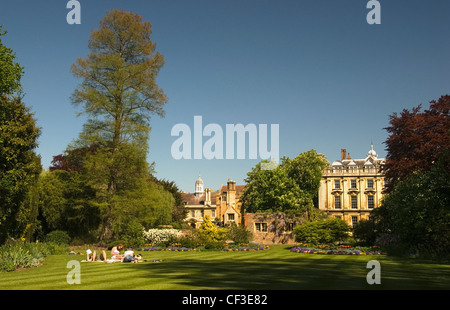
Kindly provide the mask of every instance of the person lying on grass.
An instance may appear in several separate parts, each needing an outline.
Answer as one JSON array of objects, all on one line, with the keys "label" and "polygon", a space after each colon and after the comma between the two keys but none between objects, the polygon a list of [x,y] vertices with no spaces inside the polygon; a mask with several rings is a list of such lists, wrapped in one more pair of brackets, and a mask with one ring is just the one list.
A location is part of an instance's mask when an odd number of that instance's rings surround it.
[{"label": "person lying on grass", "polygon": [[106,256],[106,253],[103,249],[100,256],[97,256],[97,254],[96,250],[92,251],[89,248],[86,252],[87,257],[86,258],[86,262],[104,262],[108,263],[117,262],[125,262],[138,263],[142,257],[140,254],[136,255],[133,254],[135,253],[131,250],[125,251],[124,255],[118,256],[119,255],[114,255],[108,260]]},{"label": "person lying on grass", "polygon": [[135,256],[134,251],[130,250],[126,250],[124,254],[124,259],[123,257],[122,262],[126,262],[135,263],[141,262],[138,260],[143,258],[142,257],[140,254]]},{"label": "person lying on grass", "polygon": [[96,250],[92,251],[89,248],[86,252],[87,258],[86,256],[86,261],[89,262],[102,261],[106,261],[106,253],[103,249],[101,254],[100,257],[98,256]]}]

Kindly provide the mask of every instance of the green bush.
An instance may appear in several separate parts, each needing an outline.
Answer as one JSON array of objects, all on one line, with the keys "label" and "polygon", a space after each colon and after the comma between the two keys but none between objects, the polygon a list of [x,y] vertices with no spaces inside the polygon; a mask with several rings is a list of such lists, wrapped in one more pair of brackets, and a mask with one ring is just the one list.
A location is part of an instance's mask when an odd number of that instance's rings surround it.
[{"label": "green bush", "polygon": [[48,243],[52,243],[60,245],[68,245],[71,239],[67,232],[58,230],[56,230],[47,234],[45,238],[45,242]]},{"label": "green bush", "polygon": [[362,244],[367,246],[371,246],[375,245],[375,243],[377,236],[375,225],[375,222],[371,220],[362,220],[357,223],[357,224],[353,226],[353,235],[359,244]]},{"label": "green bush", "polygon": [[142,225],[136,222],[131,222],[126,228],[123,232],[122,240],[124,241],[123,244],[127,247],[133,247],[131,248],[139,247],[143,246],[145,243],[145,239],[143,233],[144,229]]},{"label": "green bush", "polygon": [[192,249],[197,247],[199,245],[199,241],[192,235],[185,235],[181,237],[176,241],[180,244],[181,247],[192,248]]},{"label": "green bush", "polygon": [[294,233],[298,242],[310,243],[315,244],[324,244],[340,242],[346,241],[349,237],[349,233],[351,229],[349,225],[344,221],[338,218],[330,218],[326,219],[312,222],[307,222],[297,226],[294,229]]},{"label": "green bush", "polygon": [[211,250],[222,250],[224,248],[224,244],[223,242],[211,241],[210,242],[206,242],[204,246],[204,249]]},{"label": "green bush", "polygon": [[49,254],[56,255],[60,254],[64,254],[68,253],[69,249],[67,245],[52,243],[45,243],[44,246],[45,251]]},{"label": "green bush", "polygon": [[248,244],[253,239],[253,235],[250,231],[249,232],[245,226],[239,226],[234,223],[228,227],[228,239],[233,241],[234,243],[239,244],[239,243]]}]

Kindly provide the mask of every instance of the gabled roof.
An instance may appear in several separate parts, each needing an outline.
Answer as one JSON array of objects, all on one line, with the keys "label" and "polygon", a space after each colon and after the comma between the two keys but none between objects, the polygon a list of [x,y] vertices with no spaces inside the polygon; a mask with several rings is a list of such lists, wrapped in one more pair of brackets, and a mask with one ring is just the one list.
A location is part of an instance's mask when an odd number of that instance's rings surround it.
[{"label": "gabled roof", "polygon": [[[240,195],[243,190],[245,187],[245,185],[235,185],[236,195]],[[228,190],[228,189],[227,185],[222,185],[219,192],[220,192],[220,194],[226,193]]]},{"label": "gabled roof", "polygon": [[[193,193],[183,193],[181,194],[183,202],[187,205],[204,205],[205,203],[206,195],[204,192],[200,195],[196,195]],[[214,192],[211,192],[211,205],[215,205],[216,203],[216,197],[218,193]]]},{"label": "gabled roof", "polygon": [[378,158],[378,157],[377,153],[373,150],[373,145],[365,158],[363,159],[354,159],[348,158],[340,160],[336,160],[332,163],[332,167],[335,168],[340,167],[344,168],[349,167],[354,167],[375,166],[382,165],[386,162],[384,158]]}]

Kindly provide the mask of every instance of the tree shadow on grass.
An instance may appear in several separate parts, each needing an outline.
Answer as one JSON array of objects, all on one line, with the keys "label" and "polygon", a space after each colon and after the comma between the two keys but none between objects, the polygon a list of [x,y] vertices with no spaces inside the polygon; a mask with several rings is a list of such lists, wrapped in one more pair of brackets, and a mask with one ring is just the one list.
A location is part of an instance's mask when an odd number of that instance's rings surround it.
[{"label": "tree shadow on grass", "polygon": [[331,260],[303,260],[289,259],[266,259],[262,260],[252,259],[241,259],[237,260],[231,259],[197,260],[190,259],[184,260],[164,261],[157,264],[152,263],[136,264],[132,267],[139,269],[139,274],[153,281],[166,281],[183,288],[202,289],[237,290],[259,290],[338,289],[365,289],[369,288],[365,278],[367,271],[365,263],[348,265],[343,268],[341,261]]},{"label": "tree shadow on grass", "polygon": [[[292,256],[287,255],[283,257],[273,255],[254,256],[245,253],[220,256],[215,254],[206,253],[196,258],[188,257],[169,257],[160,263],[153,263],[133,264],[139,271],[136,275],[145,279],[151,279],[152,283],[164,283],[168,289],[266,290],[382,290],[410,290],[449,289],[450,269],[447,265],[437,264],[425,264],[418,262],[411,262],[380,256],[367,256],[363,257],[335,256],[296,253]],[[381,284],[368,284],[366,277],[371,270],[367,265],[368,260],[379,260],[381,265]]]}]

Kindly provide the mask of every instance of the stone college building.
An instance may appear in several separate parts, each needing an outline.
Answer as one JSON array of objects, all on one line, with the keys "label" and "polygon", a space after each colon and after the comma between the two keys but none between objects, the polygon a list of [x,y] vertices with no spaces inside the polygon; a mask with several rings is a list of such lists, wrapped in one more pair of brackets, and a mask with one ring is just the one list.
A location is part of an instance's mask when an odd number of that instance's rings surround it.
[{"label": "stone college building", "polygon": [[227,185],[222,185],[219,191],[214,191],[209,188],[204,188],[204,183],[199,174],[195,184],[195,193],[188,193],[182,192],[182,198],[186,208],[188,209],[186,220],[193,228],[198,228],[207,214],[215,224],[226,225],[233,222],[237,224],[241,224],[240,195],[245,186],[246,185],[236,185],[235,181],[230,179],[227,181]]},{"label": "stone college building", "polygon": [[324,170],[319,191],[319,209],[326,211],[329,216],[341,218],[349,224],[353,225],[360,221],[369,219],[370,211],[379,206],[383,195],[384,184],[384,176],[380,171],[385,162],[385,158],[379,158],[372,146],[366,157],[362,159],[352,159],[345,149],[341,149],[341,160],[336,160]]},{"label": "stone college building", "polygon": [[[335,161],[324,169],[318,195],[318,208],[323,210],[331,217],[339,217],[352,226],[362,220],[368,220],[372,210],[380,205],[385,184],[383,175],[380,171],[385,162],[385,158],[379,158],[372,146],[365,158],[359,159],[352,159],[345,149],[341,149],[341,159]],[[265,238],[258,235],[269,234],[268,227],[273,227],[273,220],[266,216],[267,221],[255,220],[256,214],[241,214],[240,205],[240,196],[246,185],[236,185],[234,180],[229,179],[226,185],[222,185],[218,192],[204,187],[203,181],[199,175],[195,183],[195,193],[181,193],[185,206],[188,210],[186,220],[193,228],[198,228],[207,214],[216,224],[225,225],[232,223],[240,224],[244,222],[248,229],[266,241],[269,237]],[[284,240],[276,240],[270,237],[275,244]],[[293,236],[282,237],[287,240]],[[292,230],[286,231],[290,236]]]}]

